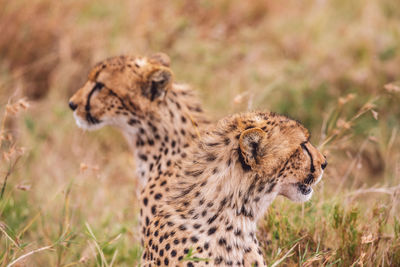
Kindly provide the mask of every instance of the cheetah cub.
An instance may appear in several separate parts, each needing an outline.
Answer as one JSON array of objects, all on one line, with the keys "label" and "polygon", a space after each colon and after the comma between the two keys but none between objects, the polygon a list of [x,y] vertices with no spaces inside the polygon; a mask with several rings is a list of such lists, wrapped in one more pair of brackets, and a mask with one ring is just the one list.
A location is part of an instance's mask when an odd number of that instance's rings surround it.
[{"label": "cheetah cub", "polygon": [[[312,186],[320,181],[327,163],[324,156],[309,142],[310,134],[301,124],[284,116],[266,112],[254,112],[235,115],[219,121],[216,127],[203,136],[191,150],[190,154],[179,169],[175,169],[171,178],[175,178],[168,196],[159,212],[146,227],[145,236],[145,249],[142,256],[142,266],[266,266],[256,236],[257,221],[276,197],[281,194],[293,201],[302,202],[310,199],[313,192]],[[190,250],[192,256],[188,259],[187,255]]]}]

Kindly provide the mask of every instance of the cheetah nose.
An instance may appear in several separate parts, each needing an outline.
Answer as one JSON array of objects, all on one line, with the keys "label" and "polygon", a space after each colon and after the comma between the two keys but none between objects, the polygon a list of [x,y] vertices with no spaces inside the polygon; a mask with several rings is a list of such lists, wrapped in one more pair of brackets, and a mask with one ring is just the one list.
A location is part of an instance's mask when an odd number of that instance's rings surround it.
[{"label": "cheetah nose", "polygon": [[78,106],[78,105],[71,101],[69,101],[69,106],[73,112],[74,111],[75,111]]},{"label": "cheetah nose", "polygon": [[325,161],[322,165],[321,163],[321,167],[323,171],[326,167],[327,165],[328,164],[326,160]]}]

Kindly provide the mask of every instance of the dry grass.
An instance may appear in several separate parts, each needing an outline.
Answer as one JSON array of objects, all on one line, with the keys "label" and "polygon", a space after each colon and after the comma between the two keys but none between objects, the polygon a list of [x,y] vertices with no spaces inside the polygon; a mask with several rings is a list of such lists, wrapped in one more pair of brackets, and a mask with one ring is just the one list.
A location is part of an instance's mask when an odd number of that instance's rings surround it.
[{"label": "dry grass", "polygon": [[289,115],[303,122],[313,133],[313,141],[327,154],[329,163],[324,180],[312,201],[301,205],[278,198],[260,223],[260,237],[269,266],[400,266],[400,188],[400,142],[399,138],[400,98],[400,4],[394,0],[347,1],[343,0],[269,1],[173,1],[166,3],[155,1],[98,1],[0,0],[0,112],[1,116],[0,149],[0,266],[132,266],[138,262],[140,251],[136,233],[138,204],[135,197],[137,187],[133,176],[134,162],[123,138],[116,130],[108,129],[88,133],[78,130],[66,105],[68,97],[85,81],[85,74],[94,63],[107,57],[120,54],[148,54],[159,50],[169,54],[178,80],[187,82],[200,91],[207,110],[217,118],[229,113],[258,108],[265,108]]}]

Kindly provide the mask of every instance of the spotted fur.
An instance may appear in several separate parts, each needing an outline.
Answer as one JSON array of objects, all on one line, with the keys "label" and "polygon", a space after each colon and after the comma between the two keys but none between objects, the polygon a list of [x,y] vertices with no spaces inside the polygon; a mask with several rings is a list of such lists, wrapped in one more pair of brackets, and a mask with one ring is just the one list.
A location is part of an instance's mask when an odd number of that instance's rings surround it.
[{"label": "spotted fur", "polygon": [[123,56],[111,58],[97,64],[90,72],[87,83],[70,98],[69,106],[74,110],[74,116],[79,127],[90,130],[98,129],[106,125],[110,125],[118,128],[123,132],[133,151],[136,160],[137,174],[139,181],[139,193],[147,183],[149,191],[140,195],[141,207],[141,220],[144,225],[149,221],[156,212],[156,204],[163,199],[165,194],[169,189],[169,169],[187,156],[187,151],[193,139],[197,138],[200,132],[208,123],[196,94],[186,85],[174,83],[172,71],[169,66],[169,58],[164,54],[157,54],[150,57],[132,56]]},{"label": "spotted fur", "polygon": [[171,189],[165,201],[160,207],[159,213],[144,227],[145,243],[141,266],[266,266],[256,236],[257,221],[265,212],[268,207],[278,195],[283,195],[294,201],[307,201],[312,195],[312,186],[320,180],[326,164],[325,158],[309,141],[310,136],[307,130],[298,122],[277,114],[266,112],[253,112],[240,115],[235,115],[222,120],[192,147],[189,155],[179,168],[175,168],[170,174],[161,176],[160,179],[169,179]]}]

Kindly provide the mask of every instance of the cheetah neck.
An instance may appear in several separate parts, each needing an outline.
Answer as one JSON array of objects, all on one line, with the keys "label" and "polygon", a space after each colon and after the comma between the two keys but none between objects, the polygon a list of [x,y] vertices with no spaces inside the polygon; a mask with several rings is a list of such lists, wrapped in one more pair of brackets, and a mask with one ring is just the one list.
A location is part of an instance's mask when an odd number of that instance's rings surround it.
[{"label": "cheetah neck", "polygon": [[[190,154],[191,162],[186,161],[182,165],[182,172],[176,176],[184,175],[185,179],[179,179],[171,189],[171,194],[167,202],[168,204],[159,214],[163,213],[181,229],[190,230],[190,236],[210,244],[210,251],[213,251],[214,263],[223,262],[227,264],[241,262],[243,266],[266,266],[256,237],[257,221],[265,212],[268,207],[277,196],[276,184],[273,179],[263,180],[258,175],[244,169],[239,159],[238,148],[238,143],[235,137],[231,137],[229,142],[224,138],[216,142],[205,142],[199,145],[201,149],[196,149],[197,153]],[[226,154],[217,154],[212,151],[221,151],[221,147],[217,146],[224,146]]]},{"label": "cheetah neck", "polygon": [[135,159],[137,174],[139,178],[139,188],[143,188],[151,178],[159,176],[167,170],[172,165],[177,163],[187,155],[185,151],[190,145],[192,141],[199,136],[199,128],[208,123],[203,113],[197,98],[190,89],[182,85],[175,84],[166,95],[164,102],[160,103],[156,110],[148,114],[142,118],[130,118],[127,123],[123,128],[124,134],[130,145],[134,155]]}]

